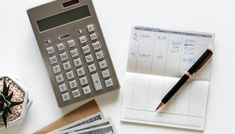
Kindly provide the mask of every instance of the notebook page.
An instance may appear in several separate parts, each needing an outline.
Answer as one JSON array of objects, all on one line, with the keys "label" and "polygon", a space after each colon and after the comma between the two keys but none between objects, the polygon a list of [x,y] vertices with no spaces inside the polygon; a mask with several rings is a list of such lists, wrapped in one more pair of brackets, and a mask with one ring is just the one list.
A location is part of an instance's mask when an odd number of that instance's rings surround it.
[{"label": "notebook page", "polygon": [[[208,47],[212,48],[214,43],[214,34],[209,34],[201,33],[166,30],[138,26],[133,28],[130,47],[129,51],[127,72],[135,72],[139,73],[161,75],[166,76],[177,77],[181,77],[203,53]],[[199,73],[199,76],[194,78],[199,79],[209,80],[210,76],[210,71],[211,65],[208,63],[209,66],[204,66],[203,73]]]},{"label": "notebook page", "polygon": [[122,120],[125,121],[141,123],[167,126],[184,128],[188,129],[203,130],[204,126],[205,117],[206,111],[207,99],[209,83],[208,81],[202,81],[194,80],[190,82],[183,86],[181,90],[175,95],[167,105],[161,112],[162,113],[155,112],[156,107],[164,96],[179,79],[180,78],[175,78],[143,74],[131,73],[126,72],[126,80],[124,102],[122,114]]}]

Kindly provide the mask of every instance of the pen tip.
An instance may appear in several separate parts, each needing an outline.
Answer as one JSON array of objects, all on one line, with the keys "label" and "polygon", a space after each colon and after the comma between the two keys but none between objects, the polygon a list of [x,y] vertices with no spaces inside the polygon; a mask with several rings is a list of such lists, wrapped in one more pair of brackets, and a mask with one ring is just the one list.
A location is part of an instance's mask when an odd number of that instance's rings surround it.
[{"label": "pen tip", "polygon": [[162,101],[155,110],[156,111],[158,111],[164,104]]}]

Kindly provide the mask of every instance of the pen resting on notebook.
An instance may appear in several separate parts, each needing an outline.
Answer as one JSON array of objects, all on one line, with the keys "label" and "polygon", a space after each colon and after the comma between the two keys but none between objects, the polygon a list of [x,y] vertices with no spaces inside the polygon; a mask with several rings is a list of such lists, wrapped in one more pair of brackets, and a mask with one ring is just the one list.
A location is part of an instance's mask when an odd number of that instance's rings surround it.
[{"label": "pen resting on notebook", "polygon": [[212,50],[209,47],[202,55],[192,66],[180,79],[174,86],[164,97],[161,101],[161,102],[158,106],[155,111],[159,110],[162,107],[173,97],[176,93],[184,84],[185,83],[187,82],[189,78],[201,68],[210,58],[213,54]]}]

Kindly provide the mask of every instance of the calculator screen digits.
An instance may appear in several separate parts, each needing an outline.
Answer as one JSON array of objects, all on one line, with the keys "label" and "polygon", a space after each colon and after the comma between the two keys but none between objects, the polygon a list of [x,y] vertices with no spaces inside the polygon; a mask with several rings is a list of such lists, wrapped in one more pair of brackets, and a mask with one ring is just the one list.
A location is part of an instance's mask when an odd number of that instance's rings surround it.
[{"label": "calculator screen digits", "polygon": [[59,14],[42,19],[37,21],[38,28],[40,32],[42,32],[46,30],[48,30],[52,28],[72,22],[83,18],[88,17],[90,16],[90,12],[87,5],[84,6],[67,11]]}]

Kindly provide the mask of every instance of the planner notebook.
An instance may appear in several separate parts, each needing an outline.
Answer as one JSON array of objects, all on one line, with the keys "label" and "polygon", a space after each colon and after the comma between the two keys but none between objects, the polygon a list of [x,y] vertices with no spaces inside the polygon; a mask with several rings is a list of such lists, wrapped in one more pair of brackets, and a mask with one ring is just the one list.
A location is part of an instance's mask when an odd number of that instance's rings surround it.
[{"label": "planner notebook", "polygon": [[177,31],[147,27],[138,26],[133,27],[129,52],[127,69],[124,88],[125,90],[122,114],[122,121],[166,126],[173,127],[197,130],[203,130],[204,128],[208,95],[209,87],[211,64],[211,60],[189,81],[185,84],[160,112],[155,112],[156,107],[161,101],[161,100],[187,70],[191,67],[207,48],[213,48],[214,40],[214,34],[194,32]]}]

